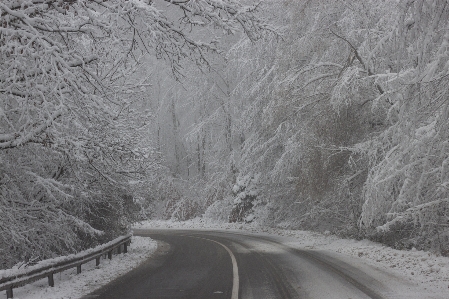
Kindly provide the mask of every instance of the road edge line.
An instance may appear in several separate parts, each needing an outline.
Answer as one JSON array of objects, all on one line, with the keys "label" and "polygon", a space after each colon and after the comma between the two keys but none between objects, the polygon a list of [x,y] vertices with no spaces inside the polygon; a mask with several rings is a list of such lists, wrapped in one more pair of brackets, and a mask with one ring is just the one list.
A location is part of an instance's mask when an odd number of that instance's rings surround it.
[{"label": "road edge line", "polygon": [[239,297],[239,276],[237,262],[235,256],[229,248],[223,244],[217,241],[205,238],[193,236],[191,237],[207,240],[218,244],[224,248],[227,251],[231,258],[233,269],[233,284],[231,296],[231,299],[238,299]]}]

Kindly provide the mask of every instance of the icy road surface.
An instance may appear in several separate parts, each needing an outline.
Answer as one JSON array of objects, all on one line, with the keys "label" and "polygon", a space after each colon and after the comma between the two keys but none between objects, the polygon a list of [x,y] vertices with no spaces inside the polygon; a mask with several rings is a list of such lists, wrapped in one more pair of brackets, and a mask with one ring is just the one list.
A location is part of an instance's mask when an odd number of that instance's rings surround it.
[{"label": "icy road surface", "polygon": [[158,241],[158,249],[155,255],[146,262],[117,280],[83,298],[113,299],[118,298],[232,298],[258,299],[269,298],[335,298],[353,299],[360,298],[448,298],[445,294],[426,293],[425,289],[394,273],[365,263],[360,259],[329,251],[304,249],[289,246],[280,242],[276,237],[254,235],[249,233],[238,232],[162,229],[135,229],[134,234],[140,236],[148,236]]}]

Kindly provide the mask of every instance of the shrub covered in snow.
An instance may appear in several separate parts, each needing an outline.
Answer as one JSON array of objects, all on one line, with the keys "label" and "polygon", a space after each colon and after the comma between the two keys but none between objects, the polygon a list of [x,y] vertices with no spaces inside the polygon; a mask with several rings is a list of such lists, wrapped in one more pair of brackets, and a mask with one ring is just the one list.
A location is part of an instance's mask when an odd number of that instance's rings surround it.
[{"label": "shrub covered in snow", "polygon": [[220,200],[216,201],[207,208],[203,216],[204,218],[213,220],[217,220],[221,222],[225,222],[229,221],[229,216],[231,213],[233,206],[233,198],[231,197],[227,197],[222,200]]},{"label": "shrub covered in snow", "polygon": [[415,248],[421,250],[429,250],[440,253],[447,256],[449,255],[449,222],[449,199],[442,199],[415,206],[394,215],[391,220],[380,226],[378,226],[376,232],[371,235],[371,238],[382,242],[399,249],[410,249]]},{"label": "shrub covered in snow", "polygon": [[258,193],[257,183],[260,176],[259,174],[253,175],[249,174],[242,176],[238,176],[232,190],[232,193],[234,197],[234,201],[230,216],[229,217],[229,222],[252,222],[254,219],[253,209]]}]

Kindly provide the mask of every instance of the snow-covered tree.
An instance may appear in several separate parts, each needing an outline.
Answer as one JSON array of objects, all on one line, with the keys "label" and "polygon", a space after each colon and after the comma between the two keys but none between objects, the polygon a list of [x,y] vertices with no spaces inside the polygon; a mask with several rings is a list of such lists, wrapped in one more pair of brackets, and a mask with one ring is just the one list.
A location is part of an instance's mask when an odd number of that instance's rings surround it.
[{"label": "snow-covered tree", "polygon": [[[381,234],[396,235],[391,243],[405,243],[400,246],[428,248],[445,252],[449,242],[449,232],[447,222],[449,213],[447,181],[449,174],[447,170],[448,153],[447,142],[449,132],[448,121],[448,94],[447,90],[449,63],[447,47],[449,39],[448,33],[442,29],[448,27],[449,15],[449,7],[445,1],[400,1],[397,10],[397,16],[394,23],[385,29],[372,45],[367,60],[374,67],[383,71],[373,76],[383,87],[385,92],[376,101],[388,100],[391,104],[385,116],[386,127],[378,136],[360,145],[370,158],[372,165],[365,185],[363,212],[361,216],[361,226],[368,229],[376,227]],[[376,55],[383,59],[375,59]]]},{"label": "snow-covered tree", "polygon": [[398,243],[444,251],[448,244],[447,157],[447,111],[448,33],[449,8],[446,1],[356,1],[350,0],[318,1],[272,1],[267,16],[274,15],[278,23],[284,26],[285,32],[281,39],[273,37],[252,44],[246,40],[236,43],[228,50],[225,64],[217,67],[222,81],[215,77],[202,80],[203,84],[193,84],[198,99],[195,103],[196,119],[187,139],[199,150],[195,152],[186,144],[190,158],[197,152],[200,173],[206,163],[205,182],[221,202],[212,205],[207,215],[217,215],[217,207],[228,212],[232,209],[228,196],[238,173],[261,173],[258,183],[259,195],[271,210],[271,223],[334,231],[354,235],[366,234],[393,244]]},{"label": "snow-covered tree", "polygon": [[246,5],[234,0],[171,1],[71,0],[12,0],[0,2],[0,133],[0,229],[2,266],[7,266],[18,259],[43,258],[50,255],[74,250],[87,244],[81,244],[79,240],[103,235],[108,237],[125,229],[152,181],[162,173],[157,145],[148,136],[154,117],[146,104],[151,83],[151,69],[155,65],[148,56],[164,59],[172,74],[179,79],[185,75],[182,71],[185,60],[207,68],[211,53],[219,52],[219,36],[242,31],[253,41],[272,28],[256,15],[258,5]]}]

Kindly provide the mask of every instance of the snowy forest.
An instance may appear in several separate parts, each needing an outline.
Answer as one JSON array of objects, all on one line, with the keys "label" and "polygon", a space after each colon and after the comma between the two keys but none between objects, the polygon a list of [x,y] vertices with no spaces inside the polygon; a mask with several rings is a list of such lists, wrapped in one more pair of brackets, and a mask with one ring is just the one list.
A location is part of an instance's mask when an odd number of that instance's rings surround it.
[{"label": "snowy forest", "polygon": [[110,240],[129,231],[131,224],[144,219],[185,220],[200,216],[216,221],[247,223],[263,226],[328,232],[350,238],[367,238],[401,249],[417,248],[449,255],[449,6],[448,0],[281,0],[273,1],[197,0],[1,0],[0,10],[0,269],[78,251]]}]

